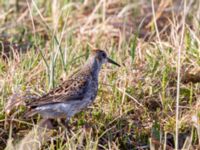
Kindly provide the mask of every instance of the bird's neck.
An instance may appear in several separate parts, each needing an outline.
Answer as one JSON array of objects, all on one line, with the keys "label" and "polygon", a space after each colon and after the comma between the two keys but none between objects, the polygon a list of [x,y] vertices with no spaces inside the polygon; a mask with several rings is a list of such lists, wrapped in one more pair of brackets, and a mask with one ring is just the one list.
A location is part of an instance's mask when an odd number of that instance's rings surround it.
[{"label": "bird's neck", "polygon": [[100,64],[99,61],[94,57],[90,57],[92,58],[89,58],[85,65],[87,65],[84,67],[87,67],[90,71],[91,75],[92,73],[93,78],[98,80],[98,76],[102,66],[101,62]]}]

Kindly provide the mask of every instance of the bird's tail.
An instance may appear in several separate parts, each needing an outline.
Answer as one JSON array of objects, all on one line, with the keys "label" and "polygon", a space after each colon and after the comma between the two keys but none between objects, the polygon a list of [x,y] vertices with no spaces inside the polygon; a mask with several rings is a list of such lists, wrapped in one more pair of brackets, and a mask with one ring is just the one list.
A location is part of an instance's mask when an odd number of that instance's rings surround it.
[{"label": "bird's tail", "polygon": [[27,92],[23,92],[20,91],[16,92],[9,97],[4,109],[4,110],[8,116],[14,108],[18,108],[20,106],[26,106],[29,101],[32,101],[37,98],[36,96]]},{"label": "bird's tail", "polygon": [[6,104],[4,109],[7,115],[9,115],[11,111],[15,108],[19,106],[25,106],[24,97],[21,95],[14,93],[16,94],[14,94],[11,96],[9,98]]}]

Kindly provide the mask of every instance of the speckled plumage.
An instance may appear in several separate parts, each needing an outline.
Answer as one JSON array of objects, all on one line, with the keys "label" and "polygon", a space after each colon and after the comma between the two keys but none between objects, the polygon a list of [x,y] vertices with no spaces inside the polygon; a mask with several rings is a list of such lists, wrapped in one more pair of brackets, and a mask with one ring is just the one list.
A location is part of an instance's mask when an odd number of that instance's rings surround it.
[{"label": "speckled plumage", "polygon": [[53,89],[48,93],[28,104],[26,105],[31,109],[27,112],[26,116],[32,116],[37,113],[41,114],[43,117],[48,118],[66,118],[67,122],[72,116],[88,106],[89,105],[95,100],[97,94],[98,88],[98,77],[102,64],[109,62],[119,66],[119,65],[107,57],[107,54],[102,50],[93,50],[90,56],[87,61],[80,70],[80,71],[73,75],[67,80],[62,83],[61,85],[56,88]]}]

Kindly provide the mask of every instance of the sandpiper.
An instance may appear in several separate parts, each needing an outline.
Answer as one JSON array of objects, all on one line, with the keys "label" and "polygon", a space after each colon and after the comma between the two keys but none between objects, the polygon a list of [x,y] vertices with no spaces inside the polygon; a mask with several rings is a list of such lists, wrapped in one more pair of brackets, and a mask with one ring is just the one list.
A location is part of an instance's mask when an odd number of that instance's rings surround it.
[{"label": "sandpiper", "polygon": [[120,66],[120,65],[108,57],[105,51],[97,49],[92,51],[88,59],[81,69],[80,70],[80,71],[73,75],[67,80],[65,81],[57,87],[53,89],[48,93],[33,101],[27,104],[29,110],[26,114],[26,117],[30,117],[38,113],[39,114],[44,118],[54,119],[55,118],[65,118],[65,124],[67,124],[70,118],[77,113],[88,106],[88,105],[92,104],[96,97],[98,89],[98,79],[99,73],[102,67],[102,64],[107,63],[111,63]]}]

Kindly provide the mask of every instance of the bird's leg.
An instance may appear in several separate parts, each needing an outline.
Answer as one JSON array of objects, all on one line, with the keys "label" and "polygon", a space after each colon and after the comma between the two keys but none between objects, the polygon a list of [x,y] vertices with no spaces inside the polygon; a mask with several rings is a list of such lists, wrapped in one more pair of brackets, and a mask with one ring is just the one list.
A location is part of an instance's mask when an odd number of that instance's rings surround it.
[{"label": "bird's leg", "polygon": [[58,121],[58,122],[62,127],[63,128],[69,130],[70,129],[69,124],[69,120],[71,119],[67,117],[66,119],[62,118],[63,119],[59,118]]},{"label": "bird's leg", "polygon": [[64,124],[67,129],[69,129],[69,125],[70,117],[68,115],[65,120]]},{"label": "bird's leg", "polygon": [[65,128],[65,124],[63,120],[64,119],[59,118],[57,119],[58,125],[59,125],[63,128]]},{"label": "bird's leg", "polygon": [[65,134],[66,138],[65,136],[66,139],[68,135],[71,131],[71,130],[69,126],[70,117],[68,116],[67,116],[64,122],[64,127],[66,128],[63,128],[67,130],[65,130]]}]

